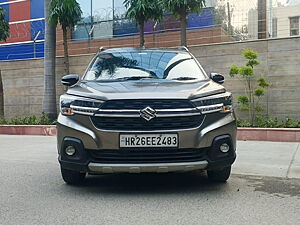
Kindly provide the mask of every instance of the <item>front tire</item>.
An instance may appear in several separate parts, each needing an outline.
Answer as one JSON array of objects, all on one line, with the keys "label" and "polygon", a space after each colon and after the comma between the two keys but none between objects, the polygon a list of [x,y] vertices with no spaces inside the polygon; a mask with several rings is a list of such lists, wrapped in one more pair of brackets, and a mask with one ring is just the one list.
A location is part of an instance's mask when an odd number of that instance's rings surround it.
[{"label": "front tire", "polygon": [[215,182],[220,182],[225,183],[228,179],[230,177],[231,171],[231,166],[218,170],[209,170],[207,171],[208,179]]},{"label": "front tire", "polygon": [[65,169],[61,167],[61,174],[64,181],[68,184],[73,185],[77,185],[83,183],[84,179],[85,179],[86,173],[82,173],[66,169]]}]

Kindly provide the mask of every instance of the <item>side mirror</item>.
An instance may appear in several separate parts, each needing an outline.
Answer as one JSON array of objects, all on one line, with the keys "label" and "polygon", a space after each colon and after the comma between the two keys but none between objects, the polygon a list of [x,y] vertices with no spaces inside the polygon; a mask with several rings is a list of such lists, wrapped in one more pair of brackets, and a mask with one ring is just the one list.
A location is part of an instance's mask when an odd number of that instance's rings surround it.
[{"label": "side mirror", "polygon": [[218,73],[212,73],[211,72],[210,77],[213,81],[217,83],[222,84],[224,83],[224,76]]},{"label": "side mirror", "polygon": [[80,79],[78,75],[67,75],[61,78],[63,79],[61,81],[64,86],[72,86],[76,84]]}]

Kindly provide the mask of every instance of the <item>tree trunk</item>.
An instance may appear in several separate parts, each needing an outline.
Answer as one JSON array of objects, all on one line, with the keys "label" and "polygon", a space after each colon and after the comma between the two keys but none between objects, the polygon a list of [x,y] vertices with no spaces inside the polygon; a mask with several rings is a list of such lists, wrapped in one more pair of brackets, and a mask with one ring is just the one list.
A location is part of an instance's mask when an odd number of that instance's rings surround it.
[{"label": "tree trunk", "polygon": [[51,0],[45,0],[44,4],[45,18],[45,48],[44,53],[45,51],[44,66],[44,89],[43,108],[43,112],[51,118],[56,120],[57,115],[56,92],[56,77],[55,73],[56,61],[56,28],[53,24],[49,24],[48,21],[49,13],[48,6]]},{"label": "tree trunk", "polygon": [[144,21],[140,21],[139,24],[140,39],[140,47],[144,47],[145,43],[144,32]]},{"label": "tree trunk", "polygon": [[0,71],[0,120],[1,118],[4,119],[4,96],[3,85],[1,73],[1,68]]},{"label": "tree trunk", "polygon": [[181,26],[181,46],[186,46],[187,48],[187,31],[186,33],[187,25],[187,15],[185,10],[184,9],[180,16]]},{"label": "tree trunk", "polygon": [[67,33],[67,29],[66,27],[62,27],[63,31],[63,38],[64,54],[64,59],[65,71],[65,75],[66,75],[70,74],[69,69],[69,61],[68,46]]}]

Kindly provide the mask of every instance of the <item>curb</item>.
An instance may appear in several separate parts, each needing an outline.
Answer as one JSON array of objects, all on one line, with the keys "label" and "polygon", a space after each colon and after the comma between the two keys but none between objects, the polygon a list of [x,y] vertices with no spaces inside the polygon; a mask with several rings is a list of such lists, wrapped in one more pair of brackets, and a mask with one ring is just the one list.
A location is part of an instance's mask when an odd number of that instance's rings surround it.
[{"label": "curb", "polygon": [[296,128],[238,128],[237,139],[247,141],[251,140],[260,141],[283,142],[300,142],[300,129]]},{"label": "curb", "polygon": [[[261,141],[282,142],[300,142],[300,129],[294,128],[238,128],[237,136],[237,140],[248,141]],[[55,136],[57,132],[56,131],[56,125],[0,125],[0,134],[11,135],[30,135],[51,136]]]},{"label": "curb", "polygon": [[55,136],[56,134],[56,126],[50,125],[0,125],[0,134],[13,135],[31,135],[50,136]]}]

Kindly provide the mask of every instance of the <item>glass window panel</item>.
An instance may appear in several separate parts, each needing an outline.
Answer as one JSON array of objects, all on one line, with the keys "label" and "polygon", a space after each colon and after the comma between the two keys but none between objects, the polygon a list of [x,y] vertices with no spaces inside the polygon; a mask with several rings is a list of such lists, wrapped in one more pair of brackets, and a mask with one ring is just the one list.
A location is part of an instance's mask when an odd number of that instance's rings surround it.
[{"label": "glass window panel", "polygon": [[111,21],[107,21],[103,22],[94,22],[94,26],[93,37],[95,39],[104,39],[111,38],[113,35],[113,22]]},{"label": "glass window panel", "polygon": [[294,17],[290,18],[291,29],[295,29],[299,28],[299,17]]},{"label": "glass window panel", "polygon": [[90,25],[88,24],[79,24],[75,26],[73,32],[73,39],[76,40],[80,41],[81,40],[88,40],[89,36],[88,34],[90,29]]},{"label": "glass window panel", "polygon": [[[152,79],[173,79],[181,77],[186,77],[194,79],[205,79],[203,72],[193,58],[191,58],[189,54],[169,52],[140,51],[128,52],[118,52],[110,51],[112,52],[103,53],[93,62],[85,77],[86,80],[109,80],[120,79],[126,77],[148,77]],[[158,58],[151,57],[155,55],[160,57]],[[167,58],[170,60],[161,60]]]},{"label": "glass window panel", "polygon": [[299,30],[291,30],[291,36],[295,36],[299,35]]},{"label": "glass window panel", "polygon": [[273,18],[272,27],[272,37],[277,37],[277,20],[278,22],[277,18]]},{"label": "glass window panel", "polygon": [[80,5],[82,12],[82,20],[74,27],[72,37],[75,40],[87,40],[89,37],[89,33],[91,29],[91,1],[89,0],[77,0],[77,1]]},{"label": "glass window panel", "polygon": [[188,77],[199,77],[200,74],[204,77],[204,75],[200,73],[200,72],[199,67],[195,61],[191,59],[192,60],[187,60],[180,63],[171,69],[169,73],[167,78],[170,79],[174,79],[181,76]]},{"label": "glass window panel", "polygon": [[134,22],[129,20],[121,19],[123,20],[119,19],[121,20],[115,20],[114,23],[114,35],[115,37],[122,36],[120,37],[126,36],[130,36],[135,35],[138,31],[136,26]]},{"label": "glass window panel", "polygon": [[291,17],[290,20],[290,36],[294,36],[299,35],[299,17]]}]

